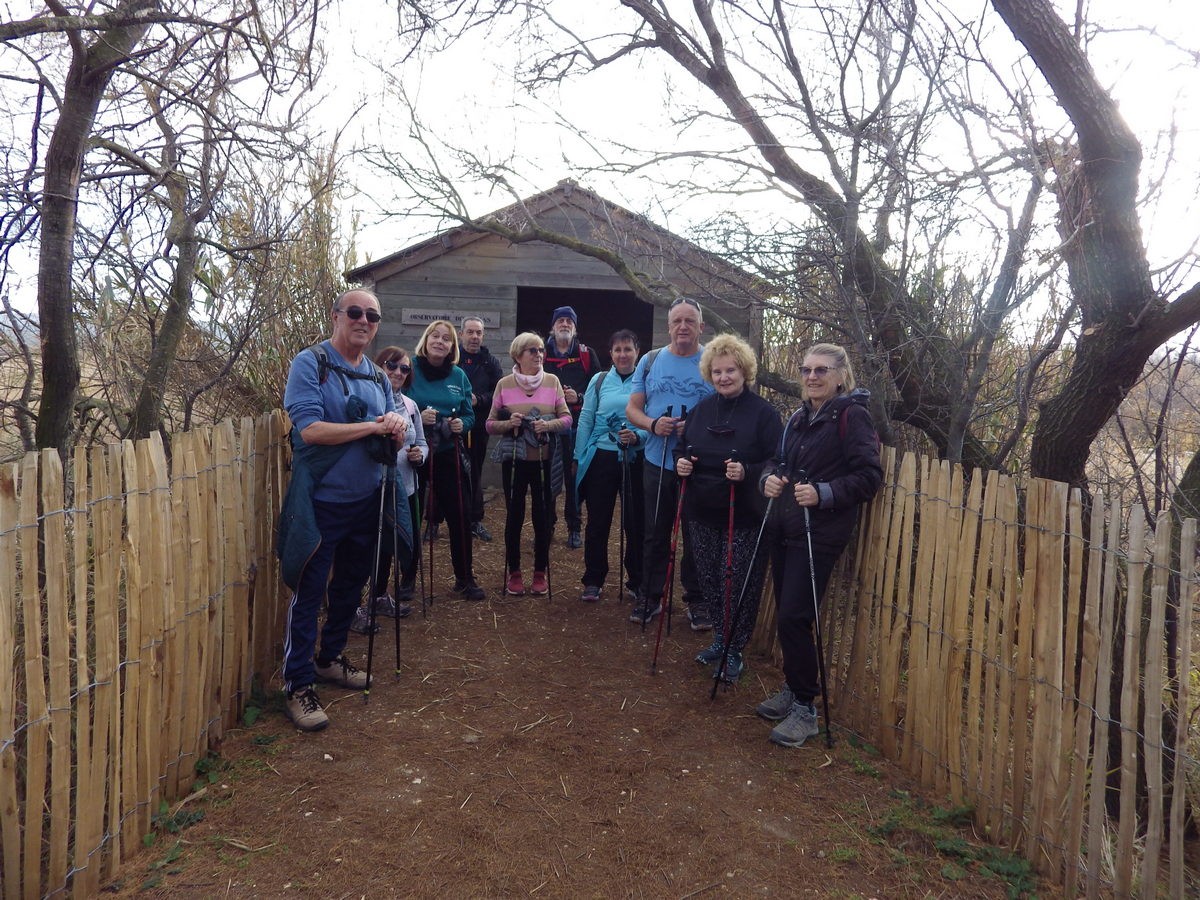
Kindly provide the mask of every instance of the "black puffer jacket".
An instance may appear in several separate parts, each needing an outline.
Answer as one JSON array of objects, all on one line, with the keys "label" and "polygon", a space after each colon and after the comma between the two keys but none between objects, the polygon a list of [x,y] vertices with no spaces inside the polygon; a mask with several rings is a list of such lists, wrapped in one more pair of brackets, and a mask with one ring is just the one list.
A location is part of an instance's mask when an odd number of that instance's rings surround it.
[{"label": "black puffer jacket", "polygon": [[[814,415],[806,401],[793,415],[784,430],[780,446],[786,474],[792,484],[802,477],[817,487],[820,497],[820,506],[810,508],[814,552],[840,553],[849,540],[856,522],[858,506],[874,497],[882,481],[878,438],[867,407],[869,392],[862,388],[828,400]],[[786,545],[805,546],[804,515],[790,487],[786,487],[777,502],[776,534]]]},{"label": "black puffer jacket", "polygon": [[459,366],[466,372],[476,399],[473,408],[475,412],[475,428],[480,429],[485,423],[492,404],[492,398],[496,385],[504,374],[497,358],[484,346],[476,353],[470,353],[460,345],[460,355]]}]

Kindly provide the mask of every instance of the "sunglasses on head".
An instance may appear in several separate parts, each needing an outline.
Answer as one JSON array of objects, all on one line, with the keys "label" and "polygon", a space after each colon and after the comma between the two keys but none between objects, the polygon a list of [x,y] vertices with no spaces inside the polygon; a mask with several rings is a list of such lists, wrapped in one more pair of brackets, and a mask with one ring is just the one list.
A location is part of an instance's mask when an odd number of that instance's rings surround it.
[{"label": "sunglasses on head", "polygon": [[360,319],[365,315],[368,323],[375,324],[379,323],[382,317],[379,312],[369,309],[365,310],[357,305],[353,305],[343,309],[336,310],[336,312],[342,312],[350,319],[356,321]]},{"label": "sunglasses on head", "polygon": [[385,363],[385,367],[390,371],[395,371],[399,370],[402,373],[407,374],[411,372],[411,365],[402,363],[398,360],[389,360]]},{"label": "sunglasses on head", "polygon": [[695,300],[688,297],[679,297],[670,304],[670,308],[674,308],[682,304],[686,304],[691,306],[697,310],[700,310],[700,304]]}]

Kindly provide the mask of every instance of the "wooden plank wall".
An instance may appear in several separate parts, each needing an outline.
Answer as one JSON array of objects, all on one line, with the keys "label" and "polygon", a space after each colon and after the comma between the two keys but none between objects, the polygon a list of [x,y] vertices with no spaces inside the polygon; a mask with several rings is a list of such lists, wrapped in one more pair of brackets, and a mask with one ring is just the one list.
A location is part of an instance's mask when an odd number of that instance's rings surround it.
[{"label": "wooden plank wall", "polygon": [[29,453],[21,462],[0,467],[0,898],[35,897],[58,891],[93,897],[129,851],[138,849],[159,807],[190,792],[197,764],[240,717],[255,677],[268,680],[279,654],[284,606],[273,551],[274,524],[286,477],[285,416],[278,411],[259,418],[173,436],[170,466],[161,438],[76,451],[68,479],[55,452]]},{"label": "wooden plank wall", "polygon": [[[1189,519],[1178,538],[1183,571],[1172,571],[1172,526],[1165,514],[1152,530],[1138,507],[1127,510],[1101,496],[1093,499],[1089,517],[1077,490],[1036,478],[1025,484],[995,472],[965,473],[943,462],[895,456],[885,451],[885,486],[863,514],[858,544],[848,549],[827,593],[822,611],[835,724],[864,736],[935,792],[973,808],[978,832],[1022,855],[1072,896],[1184,896],[1200,882],[1184,856],[1185,776],[1198,770],[1195,705],[1186,677],[1172,679],[1171,672],[1192,673],[1191,619],[1197,598],[1196,523]],[[1181,596],[1177,658],[1168,660],[1169,596]],[[767,602],[756,638],[761,648],[773,645],[773,604]],[[1116,782],[1120,792],[1115,814],[1103,801]],[[1114,735],[1120,758],[1105,756]]]}]

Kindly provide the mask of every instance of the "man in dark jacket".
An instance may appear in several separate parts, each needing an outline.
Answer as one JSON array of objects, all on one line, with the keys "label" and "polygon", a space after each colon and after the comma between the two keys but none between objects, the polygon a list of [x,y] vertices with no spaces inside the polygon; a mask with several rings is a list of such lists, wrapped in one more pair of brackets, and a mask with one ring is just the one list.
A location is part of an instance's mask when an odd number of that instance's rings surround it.
[{"label": "man in dark jacket", "polygon": [[[578,317],[572,306],[565,306],[554,309],[550,336],[546,342],[545,371],[557,376],[561,382],[573,422],[572,431],[562,434],[564,469],[567,461],[573,460],[575,436],[586,387],[591,378],[600,368],[599,358],[595,351],[578,341],[577,332]],[[582,546],[581,530],[582,526],[573,473],[564,472],[565,491],[564,514],[568,528],[567,546],[572,550]]]},{"label": "man in dark jacket", "polygon": [[504,374],[498,361],[484,344],[484,321],[477,317],[463,318],[460,334],[460,356],[459,365],[466,373],[472,385],[472,404],[475,416],[475,423],[469,435],[472,486],[471,529],[474,536],[489,542],[492,537],[483,524],[482,470],[486,457],[488,438],[486,423],[491,407],[495,386]]}]

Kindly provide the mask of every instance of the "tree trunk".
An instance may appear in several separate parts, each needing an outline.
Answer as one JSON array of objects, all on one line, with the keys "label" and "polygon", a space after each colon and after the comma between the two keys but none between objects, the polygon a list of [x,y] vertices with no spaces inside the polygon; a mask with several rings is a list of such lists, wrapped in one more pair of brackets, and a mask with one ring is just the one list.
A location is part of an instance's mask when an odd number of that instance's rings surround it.
[{"label": "tree trunk", "polygon": [[[72,35],[74,55],[63,92],[62,108],[47,149],[41,219],[37,296],[41,338],[42,396],[35,437],[38,448],[56,448],[65,455],[71,441],[71,425],[80,373],[74,327],[72,281],[78,193],[83,160],[99,104],[117,66],[127,60],[149,26],[139,25],[102,32],[86,47],[78,35]],[[130,8],[146,8],[146,0],[134,0],[123,5]]]}]

